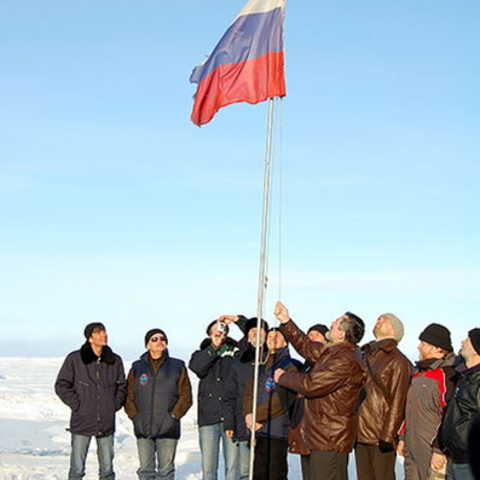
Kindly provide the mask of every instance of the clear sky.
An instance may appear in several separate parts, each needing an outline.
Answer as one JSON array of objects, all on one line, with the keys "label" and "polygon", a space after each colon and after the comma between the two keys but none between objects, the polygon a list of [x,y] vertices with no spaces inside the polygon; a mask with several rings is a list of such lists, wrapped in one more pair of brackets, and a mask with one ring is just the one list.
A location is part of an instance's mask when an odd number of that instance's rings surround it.
[{"label": "clear sky", "polygon": [[[181,2],[154,0],[18,0],[0,2],[0,355],[62,356],[81,344],[84,325],[101,319],[108,327],[112,347],[130,361],[142,352],[144,333],[157,325],[169,334],[171,354],[186,358],[201,342],[207,323],[221,313],[255,315],[267,105],[232,105],[221,110],[210,124],[198,129],[189,120],[195,86],[189,83],[190,71],[208,55],[243,5],[243,0],[212,0]],[[403,349],[413,358],[420,330],[434,320],[451,328],[456,346],[471,327],[480,326],[480,134],[480,2],[476,0],[330,1],[287,1],[285,31],[287,96],[283,102],[283,299],[302,328],[318,322],[328,323],[348,309],[365,318],[369,333],[378,315],[390,310],[404,320],[407,329]],[[269,321],[278,290],[277,227],[273,225],[267,316]]]}]

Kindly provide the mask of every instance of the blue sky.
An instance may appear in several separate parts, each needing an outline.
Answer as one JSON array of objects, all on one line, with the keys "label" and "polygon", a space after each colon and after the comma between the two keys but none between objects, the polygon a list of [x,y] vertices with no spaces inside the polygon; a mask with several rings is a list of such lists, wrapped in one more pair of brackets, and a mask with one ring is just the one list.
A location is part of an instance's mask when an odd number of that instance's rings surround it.
[{"label": "blue sky", "polygon": [[[222,313],[256,314],[260,219],[267,106],[238,104],[222,109],[210,124],[198,129],[189,120],[195,88],[188,81],[191,70],[209,53],[243,5],[243,0],[206,0],[202,2],[17,0],[0,4],[0,208],[2,227],[0,258],[0,350],[3,355],[62,355],[81,344],[84,324],[99,319],[107,325],[112,346],[129,361],[141,353],[143,334],[156,325],[169,333],[171,354],[186,358],[197,347],[210,320]],[[378,314],[391,310],[404,320],[407,332],[402,348],[413,357],[419,331],[433,320],[451,327],[456,345],[470,328],[480,325],[479,187],[480,129],[480,3],[476,0],[307,2],[287,2],[285,31],[287,96],[283,103],[283,254],[282,297],[300,326],[329,322],[348,309],[365,318],[369,333]],[[277,228],[274,221],[267,310],[269,321],[278,290]],[[277,214],[278,188],[274,195],[274,220]]]}]

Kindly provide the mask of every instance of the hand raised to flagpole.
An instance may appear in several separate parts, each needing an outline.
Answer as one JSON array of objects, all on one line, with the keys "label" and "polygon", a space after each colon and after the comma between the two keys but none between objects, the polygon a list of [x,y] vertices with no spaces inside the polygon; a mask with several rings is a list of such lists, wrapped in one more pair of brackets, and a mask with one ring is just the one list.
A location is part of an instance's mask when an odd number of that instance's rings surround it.
[{"label": "hand raised to flagpole", "polygon": [[278,301],[275,306],[274,310],[274,314],[277,319],[283,324],[287,323],[290,319],[289,312],[287,308],[282,302]]}]

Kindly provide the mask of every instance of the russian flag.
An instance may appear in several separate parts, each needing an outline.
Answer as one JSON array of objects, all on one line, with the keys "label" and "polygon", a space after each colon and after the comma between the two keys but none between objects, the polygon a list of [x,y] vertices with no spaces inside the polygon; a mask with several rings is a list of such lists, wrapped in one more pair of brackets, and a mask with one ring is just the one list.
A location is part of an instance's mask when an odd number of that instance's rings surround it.
[{"label": "russian flag", "polygon": [[198,84],[191,116],[192,122],[199,126],[209,122],[220,108],[236,102],[259,103],[271,97],[281,97],[286,95],[284,72],[283,27],[285,0],[250,0],[230,26],[207,60],[193,70],[190,81]]}]

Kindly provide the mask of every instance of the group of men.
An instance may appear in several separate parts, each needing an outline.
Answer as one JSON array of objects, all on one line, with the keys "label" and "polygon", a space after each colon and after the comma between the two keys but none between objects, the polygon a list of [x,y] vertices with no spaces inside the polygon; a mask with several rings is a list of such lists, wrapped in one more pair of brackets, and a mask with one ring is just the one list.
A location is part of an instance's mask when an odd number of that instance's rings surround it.
[{"label": "group of men", "polygon": [[[480,480],[480,328],[471,329],[463,342],[458,357],[454,354],[449,329],[433,322],[419,334],[419,360],[414,367],[397,346],[404,336],[404,324],[392,313],[381,314],[373,327],[374,340],[359,347],[365,332],[365,323],[350,311],[333,321],[330,328],[317,323],[304,333],[291,318],[287,307],[278,301],[273,312],[281,325],[270,329],[266,321],[237,315],[222,315],[207,326],[205,339],[192,355],[188,367],[199,377],[197,413],[203,480],[217,480],[222,450],[225,480],[247,480],[251,469],[254,480],[286,480],[288,476],[287,452],[300,454],[303,480],[348,480],[348,455],[354,450],[358,480],[395,480],[396,454],[404,456],[405,480]],[[133,423],[139,455],[138,480],[174,480],[175,455],[180,433],[180,420],[192,405],[192,392],[185,362],[169,356],[167,335],[159,328],[148,331],[145,337],[146,352],[135,362],[126,379],[121,358],[108,347],[108,337],[103,323],[92,323],[85,328],[85,342],[81,349],[68,355],[58,375],[55,388],[58,395],[71,409],[71,456],[69,480],[81,480],[85,474],[86,457],[91,439],[96,438],[100,480],[113,480],[115,412],[123,407]],[[232,323],[239,328],[244,336],[238,342],[228,335]],[[289,344],[304,360],[303,364],[290,356]],[[251,465],[251,432],[254,432],[254,461]]]},{"label": "group of men", "polygon": [[122,359],[110,350],[106,328],[102,323],[96,322],[86,326],[84,333],[86,340],[80,349],[68,354],[58,374],[54,389],[60,398],[72,411],[70,420],[71,444],[70,469],[68,475],[68,480],[81,480],[85,475],[87,454],[92,438],[96,440],[100,480],[115,480],[114,464],[114,449],[115,413],[123,407],[132,421],[138,449],[139,465],[137,472],[139,480],[174,479],[176,446],[180,437],[180,420],[192,405],[192,390],[185,363],[181,360],[170,357],[168,350],[168,338],[165,332],[158,328],[149,330],[145,336],[146,351],[132,366],[126,379]]}]

